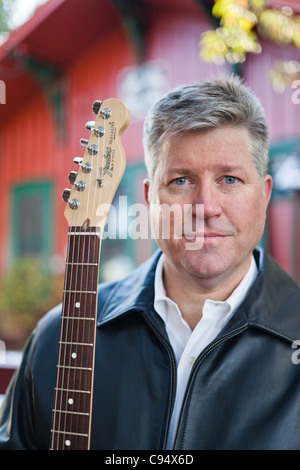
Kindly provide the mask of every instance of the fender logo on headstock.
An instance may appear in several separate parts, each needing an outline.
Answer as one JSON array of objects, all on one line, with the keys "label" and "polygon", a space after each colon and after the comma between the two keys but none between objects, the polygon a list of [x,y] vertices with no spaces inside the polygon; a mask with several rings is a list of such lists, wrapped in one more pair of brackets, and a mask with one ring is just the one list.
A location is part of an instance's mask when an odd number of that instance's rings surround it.
[{"label": "fender logo on headstock", "polygon": [[[112,177],[112,173],[109,171],[111,168],[110,167],[112,155],[111,153],[112,151],[111,147],[108,147],[106,152],[104,155],[105,160],[106,158],[106,163],[104,167],[102,167],[99,169],[100,173],[100,177],[103,178],[105,174],[107,174],[111,177]],[[111,169],[113,170],[113,168]]]}]

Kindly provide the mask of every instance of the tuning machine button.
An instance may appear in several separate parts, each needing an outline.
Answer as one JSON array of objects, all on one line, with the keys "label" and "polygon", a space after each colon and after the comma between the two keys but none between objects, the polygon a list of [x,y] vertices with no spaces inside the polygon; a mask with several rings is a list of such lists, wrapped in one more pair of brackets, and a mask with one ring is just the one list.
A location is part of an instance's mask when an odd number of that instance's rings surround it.
[{"label": "tuning machine button", "polygon": [[80,140],[80,144],[85,147],[89,146],[88,145],[88,139],[81,138]]},{"label": "tuning machine button", "polygon": [[64,202],[68,202],[70,197],[71,191],[71,189],[67,188],[65,188],[62,194],[62,198]]},{"label": "tuning machine button", "polygon": [[95,121],[88,121],[85,125],[86,129],[91,131],[92,130],[93,130],[95,123]]},{"label": "tuning machine button", "polygon": [[99,100],[95,100],[95,101],[92,106],[92,107],[94,114],[98,114],[103,102]]},{"label": "tuning machine button", "polygon": [[71,184],[74,185],[78,173],[75,171],[71,171],[69,174],[68,179]]},{"label": "tuning machine button", "polygon": [[80,165],[83,160],[83,158],[81,157],[75,157],[73,161],[74,163]]}]

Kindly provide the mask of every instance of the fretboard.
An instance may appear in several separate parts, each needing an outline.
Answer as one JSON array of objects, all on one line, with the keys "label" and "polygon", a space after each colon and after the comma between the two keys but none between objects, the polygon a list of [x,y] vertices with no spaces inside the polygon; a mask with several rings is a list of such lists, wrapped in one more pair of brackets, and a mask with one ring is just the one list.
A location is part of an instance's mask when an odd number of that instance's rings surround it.
[{"label": "fretboard", "polygon": [[90,445],[90,437],[92,404],[94,369],[95,339],[96,328],[97,296],[100,250],[101,239],[95,227],[83,231],[80,227],[70,227],[65,276],[57,368],[57,374],[52,418],[51,441],[51,450],[88,450]]}]

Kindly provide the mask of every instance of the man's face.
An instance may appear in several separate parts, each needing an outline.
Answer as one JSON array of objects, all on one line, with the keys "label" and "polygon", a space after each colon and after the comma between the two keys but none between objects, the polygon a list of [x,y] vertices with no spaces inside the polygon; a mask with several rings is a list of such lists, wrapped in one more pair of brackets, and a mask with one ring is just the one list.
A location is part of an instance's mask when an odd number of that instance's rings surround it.
[{"label": "man's face", "polygon": [[[166,264],[182,276],[189,278],[213,281],[217,284],[233,274],[242,278],[249,268],[252,251],[259,241],[263,233],[267,206],[271,192],[271,177],[267,176],[263,185],[250,153],[248,130],[238,129],[228,127],[215,130],[165,138],[153,181],[145,186],[145,194],[150,206],[150,215],[152,231],[160,224],[164,227],[167,222],[170,226],[170,237],[160,236],[156,241],[166,256]],[[158,210],[158,205],[179,207],[184,217],[172,217]],[[186,222],[188,217],[192,224]]]}]

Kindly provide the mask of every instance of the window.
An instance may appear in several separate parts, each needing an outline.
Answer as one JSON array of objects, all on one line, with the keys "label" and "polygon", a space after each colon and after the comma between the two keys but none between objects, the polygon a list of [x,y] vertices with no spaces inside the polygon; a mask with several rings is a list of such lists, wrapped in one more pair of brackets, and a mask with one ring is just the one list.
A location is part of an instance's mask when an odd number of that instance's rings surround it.
[{"label": "window", "polygon": [[[137,233],[135,238],[130,235],[130,228],[139,217],[139,213],[135,212],[135,205],[144,204],[143,187],[143,181],[146,176],[146,171],[143,161],[135,164],[127,166],[123,177],[114,198],[105,229],[108,235],[103,239],[101,251],[100,270],[100,280],[111,280],[122,277],[150,256],[157,247],[151,237],[139,236],[139,232],[141,228],[137,222]],[[141,218],[138,220],[145,220]],[[145,211],[147,210],[145,205]]]},{"label": "window", "polygon": [[29,255],[50,254],[52,242],[52,224],[53,220],[52,213],[52,184],[49,182],[36,182],[14,187],[12,193],[12,255],[14,259]]},{"label": "window", "polygon": [[299,282],[300,278],[300,253],[299,246],[300,224],[300,139],[294,139],[280,142],[272,145],[270,149],[270,173],[273,178],[273,191],[272,198],[268,213],[268,249],[273,256],[280,265]]}]

